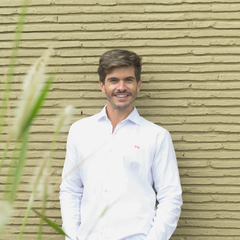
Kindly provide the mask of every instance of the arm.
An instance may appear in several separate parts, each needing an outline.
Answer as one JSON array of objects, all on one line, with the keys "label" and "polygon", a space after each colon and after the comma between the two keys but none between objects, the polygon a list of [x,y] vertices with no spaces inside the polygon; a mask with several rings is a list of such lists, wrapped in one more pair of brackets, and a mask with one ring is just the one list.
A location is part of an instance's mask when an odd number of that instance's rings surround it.
[{"label": "arm", "polygon": [[[63,170],[62,177],[62,182],[60,188],[60,199],[62,219],[63,223],[62,227],[66,234],[73,240],[77,240],[76,233],[81,221],[80,210],[82,196],[83,190],[83,186],[78,168],[71,172],[76,166],[78,162],[77,152],[74,143],[75,143],[74,138],[74,131],[71,126],[69,133],[67,143],[67,148],[66,157]],[[66,240],[70,238],[66,238]]]},{"label": "arm", "polygon": [[157,192],[157,199],[159,203],[157,207],[156,213],[156,217],[154,219],[153,225],[149,232],[149,233],[145,240],[168,240],[171,236],[177,226],[177,223],[181,212],[182,198],[182,193],[179,175],[177,163],[175,153],[172,142],[170,134],[166,131],[162,134],[161,134],[158,139],[153,162],[152,171],[154,183],[155,188]]}]

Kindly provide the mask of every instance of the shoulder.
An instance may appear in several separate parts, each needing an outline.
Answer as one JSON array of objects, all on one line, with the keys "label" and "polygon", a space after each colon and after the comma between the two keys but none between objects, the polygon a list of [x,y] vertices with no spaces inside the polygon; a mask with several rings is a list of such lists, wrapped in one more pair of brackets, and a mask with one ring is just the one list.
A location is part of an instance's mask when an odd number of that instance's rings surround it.
[{"label": "shoulder", "polygon": [[141,124],[140,126],[141,132],[145,139],[148,139],[149,144],[155,145],[159,145],[166,142],[171,143],[172,141],[171,135],[170,134],[168,130],[152,122],[151,122],[140,116],[141,120]]},{"label": "shoulder", "polygon": [[76,133],[80,131],[82,132],[89,131],[89,129],[94,127],[95,125],[96,127],[96,124],[99,118],[98,117],[100,113],[98,113],[92,116],[81,119],[73,123],[70,128],[69,133]]},{"label": "shoulder", "polygon": [[168,130],[167,130],[164,128],[150,121],[149,121],[141,116],[140,115],[141,123],[140,127],[147,130],[148,131],[149,131],[156,134],[169,134]]}]

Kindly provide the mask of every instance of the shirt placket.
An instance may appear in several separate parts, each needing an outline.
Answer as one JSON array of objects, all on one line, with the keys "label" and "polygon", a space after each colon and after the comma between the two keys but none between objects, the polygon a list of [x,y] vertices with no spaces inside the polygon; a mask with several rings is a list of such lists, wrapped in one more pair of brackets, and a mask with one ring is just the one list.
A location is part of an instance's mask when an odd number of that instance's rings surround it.
[{"label": "shirt placket", "polygon": [[[101,204],[102,205],[101,209],[104,209],[112,204],[111,200],[112,198],[112,188],[115,186],[112,186],[111,175],[112,173],[115,155],[116,154],[114,150],[117,134],[116,128],[113,134],[112,131],[112,126],[111,126],[109,134],[109,138],[108,145],[106,149],[106,155],[104,174],[102,189],[102,193]],[[99,235],[98,240],[103,240],[104,238],[104,223],[108,221],[107,213],[101,220],[99,223]]]}]

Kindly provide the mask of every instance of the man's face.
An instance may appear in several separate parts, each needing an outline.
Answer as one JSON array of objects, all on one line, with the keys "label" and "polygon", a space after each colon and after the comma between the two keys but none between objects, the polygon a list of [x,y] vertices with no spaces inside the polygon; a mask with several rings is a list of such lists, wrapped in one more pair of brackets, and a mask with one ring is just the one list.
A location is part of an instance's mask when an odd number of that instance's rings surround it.
[{"label": "man's face", "polygon": [[119,109],[120,110],[132,111],[132,109],[133,103],[136,98],[137,94],[140,90],[142,80],[141,80],[137,83],[135,75],[135,70],[133,66],[129,66],[131,67],[125,67],[113,68],[106,76],[104,85],[101,81],[100,85],[102,92],[106,94],[108,103],[107,104],[107,108],[111,108],[111,110]]}]

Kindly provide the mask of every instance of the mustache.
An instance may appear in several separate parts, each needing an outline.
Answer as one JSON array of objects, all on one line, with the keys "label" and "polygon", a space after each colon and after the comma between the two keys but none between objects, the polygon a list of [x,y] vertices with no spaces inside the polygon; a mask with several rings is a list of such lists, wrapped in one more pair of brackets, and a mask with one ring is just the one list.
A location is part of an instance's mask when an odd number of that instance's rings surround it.
[{"label": "mustache", "polygon": [[113,96],[117,94],[126,94],[130,96],[132,96],[132,93],[125,90],[123,91],[117,91],[112,93],[111,95]]}]

